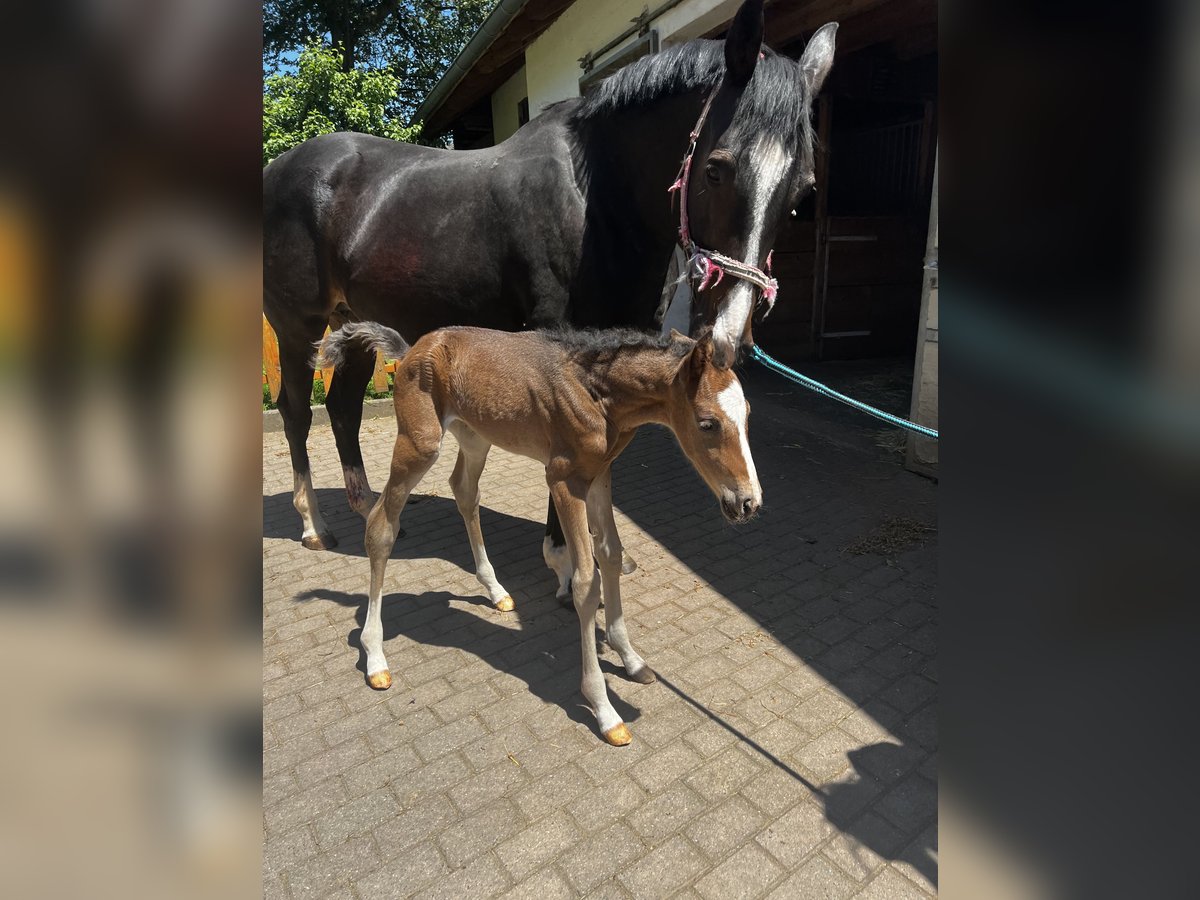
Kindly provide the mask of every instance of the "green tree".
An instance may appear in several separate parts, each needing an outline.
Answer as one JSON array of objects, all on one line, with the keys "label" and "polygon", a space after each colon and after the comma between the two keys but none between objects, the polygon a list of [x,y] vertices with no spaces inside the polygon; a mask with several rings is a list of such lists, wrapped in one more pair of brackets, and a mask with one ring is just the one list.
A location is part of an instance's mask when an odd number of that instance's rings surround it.
[{"label": "green tree", "polygon": [[263,166],[285,151],[314,136],[339,131],[353,131],[377,135],[403,141],[414,141],[420,131],[420,125],[407,126],[388,110],[399,88],[399,79],[388,71],[364,69],[345,70],[341,51],[314,42],[304,47],[298,56],[295,73],[277,73],[264,78],[263,105]]},{"label": "green tree", "polygon": [[496,0],[268,0],[264,4],[264,67],[271,72],[293,51],[314,41],[326,42],[342,49],[341,67],[346,73],[358,67],[390,70],[400,81],[388,111],[409,124],[417,107],[449,67],[455,57],[495,6]]}]

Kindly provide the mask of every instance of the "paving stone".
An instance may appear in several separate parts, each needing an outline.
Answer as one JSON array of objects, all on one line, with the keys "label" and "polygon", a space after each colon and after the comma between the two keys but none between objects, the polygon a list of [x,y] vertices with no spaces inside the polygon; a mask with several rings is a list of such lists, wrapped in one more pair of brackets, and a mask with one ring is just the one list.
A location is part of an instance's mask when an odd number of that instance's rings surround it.
[{"label": "paving stone", "polygon": [[791,900],[791,898],[805,898],[805,900],[843,900],[853,895],[858,889],[859,885],[834,865],[818,854],[809,859],[790,877],[769,895],[770,900]]},{"label": "paving stone", "polygon": [[903,875],[891,867],[885,867],[867,887],[856,896],[864,900],[925,900],[932,895],[921,890]]},{"label": "paving stone", "polygon": [[592,787],[592,783],[583,773],[578,766],[572,764],[560,768],[537,780],[514,795],[515,803],[527,820],[534,821],[541,818],[559,806],[569,803]]},{"label": "paving stone", "polygon": [[677,742],[657,751],[630,768],[629,773],[648,793],[655,794],[672,781],[694,771],[702,761],[699,755],[685,744]]},{"label": "paving stone", "polygon": [[863,882],[878,870],[902,848],[905,839],[904,835],[892,825],[873,812],[868,812],[848,825],[843,825],[832,835],[823,848],[823,853],[856,881]]},{"label": "paving stone", "polygon": [[582,834],[565,812],[557,811],[539,821],[500,844],[496,850],[496,854],[511,877],[516,881],[521,881],[550,862],[568,848],[581,839]]},{"label": "paving stone", "polygon": [[288,869],[286,878],[291,895],[296,900],[311,900],[325,895],[378,868],[380,860],[372,840],[367,839],[350,841],[324,853],[314,856],[299,864]]},{"label": "paving stone", "polygon": [[653,900],[677,895],[678,889],[709,868],[703,854],[681,837],[676,836],[647,854],[627,870],[618,876],[623,885],[636,900]]},{"label": "paving stone", "polygon": [[577,895],[563,876],[555,870],[549,868],[541,871],[504,894],[502,900],[571,900]]},{"label": "paving stone", "polygon": [[582,892],[590,891],[625,869],[628,863],[642,855],[647,850],[637,835],[625,823],[616,823],[603,831],[575,845],[560,857],[558,865],[576,890]]},{"label": "paving stone", "polygon": [[814,849],[832,833],[833,827],[826,819],[824,812],[819,805],[805,801],[770,823],[756,838],[757,842],[788,870],[794,869],[806,855]]},{"label": "paving stone", "polygon": [[[398,779],[408,780],[403,777],[421,767],[421,760],[411,748],[405,746],[380,754],[369,754],[366,761],[344,771],[343,780],[349,796],[356,797],[386,787]],[[327,757],[322,757],[323,762],[319,768],[329,768]],[[357,755],[358,742],[353,742],[353,755]],[[350,746],[352,742],[347,742],[339,747]]]},{"label": "paving stone", "polygon": [[747,838],[757,832],[767,821],[764,816],[742,797],[736,795],[715,808],[708,811],[696,819],[685,831],[686,836],[712,859],[720,859],[729,848],[738,846]]},{"label": "paving stone", "polygon": [[627,775],[622,774],[604,784],[597,786],[568,805],[567,809],[585,833],[592,833],[603,829],[643,804],[649,799],[648,793]]},{"label": "paving stone", "polygon": [[397,815],[400,811],[400,807],[391,791],[375,791],[353,800],[339,804],[315,821],[314,825],[320,845],[327,849],[337,846],[352,837],[370,832],[376,825]]},{"label": "paving stone", "polygon": [[650,800],[628,817],[630,823],[647,842],[654,844],[662,842],[665,838],[681,829],[706,807],[705,800],[693,790],[683,783],[675,782]]},{"label": "paving stone", "polygon": [[382,857],[387,860],[425,840],[445,826],[457,820],[459,813],[443,796],[434,795],[423,799],[418,803],[407,807],[397,816],[377,826],[373,833]]},{"label": "paving stone", "polygon": [[763,765],[737,746],[733,746],[695,769],[686,779],[687,784],[702,796],[709,800],[719,800],[729,795],[760,772]]},{"label": "paving stone", "polygon": [[[484,530],[500,576],[518,599],[518,613],[500,616],[481,602],[460,520],[445,483],[456,456],[453,436],[403,517],[408,536],[396,545],[384,611],[385,645],[395,682],[388,692],[371,691],[358,668],[357,636],[367,581],[360,519],[347,508],[329,426],[314,428],[308,441],[323,512],[343,543],[333,554],[300,548],[284,435],[264,434],[263,651],[264,895],[272,898],[430,896],[592,897],[843,896],[848,884],[870,896],[928,896],[936,890],[936,534],[888,568],[876,557],[839,551],[885,517],[933,507],[934,483],[910,477],[859,425],[828,421],[838,440],[803,439],[794,398],[776,399],[777,382],[751,371],[745,382],[756,411],[755,451],[772,513],[742,530],[723,526],[708,493],[663,429],[644,429],[614,468],[614,495],[623,541],[641,567],[624,582],[630,638],[662,677],[647,687],[624,680],[617,655],[602,644],[602,659],[613,700],[628,718],[635,743],[622,749],[602,744],[578,693],[578,628],[573,614],[558,607],[540,552],[546,495],[542,466],[494,449],[482,482]],[[383,485],[395,424],[368,418],[360,432],[371,483]],[[796,474],[796,440],[815,462]],[[823,784],[817,796],[800,779]]]},{"label": "paving stone", "polygon": [[772,765],[740,788],[739,795],[747,799],[769,817],[773,818],[790,808],[798,801],[810,796],[810,789],[790,770]]},{"label": "paving stone", "polygon": [[463,868],[439,878],[431,885],[416,895],[419,900],[460,900],[465,897],[474,900],[485,900],[507,889],[511,883],[506,876],[503,868],[493,855],[486,855],[478,858]]},{"label": "paving stone", "polygon": [[410,897],[424,886],[448,875],[451,871],[433,843],[426,842],[410,848],[396,856],[374,872],[354,880],[354,887],[359,897],[369,897],[373,900]]},{"label": "paving stone", "polygon": [[912,775],[889,792],[875,804],[875,810],[883,817],[903,831],[914,832],[937,815],[937,785],[917,775]]},{"label": "paving stone", "polygon": [[730,897],[751,898],[761,896],[767,888],[784,870],[776,863],[757,845],[750,843],[741,848],[728,859],[698,881],[695,886],[698,893],[707,900],[725,900]]},{"label": "paving stone", "polygon": [[475,814],[461,819],[443,830],[438,841],[448,863],[454,868],[461,867],[523,828],[524,822],[511,802],[503,800],[488,805]]},{"label": "paving stone", "polygon": [[796,749],[789,758],[798,762],[817,777],[818,783],[823,784],[846,771],[851,765],[849,757],[850,751],[860,746],[858,740],[836,728],[832,729]]},{"label": "paving stone", "polygon": [[299,825],[310,823],[321,814],[339,805],[347,799],[345,790],[338,779],[334,778],[322,782],[281,801],[264,811],[264,824],[269,832],[281,833]]}]

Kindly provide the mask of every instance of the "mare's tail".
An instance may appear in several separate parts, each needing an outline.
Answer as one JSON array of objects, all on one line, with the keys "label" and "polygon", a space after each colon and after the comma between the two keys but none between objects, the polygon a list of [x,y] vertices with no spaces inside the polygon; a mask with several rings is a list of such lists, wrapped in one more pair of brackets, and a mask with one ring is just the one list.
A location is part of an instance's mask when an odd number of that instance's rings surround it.
[{"label": "mare's tail", "polygon": [[315,368],[337,368],[343,363],[348,347],[357,345],[366,349],[381,352],[388,358],[400,359],[411,348],[397,331],[374,322],[353,322],[342,326],[316,345],[318,352],[313,362]]}]

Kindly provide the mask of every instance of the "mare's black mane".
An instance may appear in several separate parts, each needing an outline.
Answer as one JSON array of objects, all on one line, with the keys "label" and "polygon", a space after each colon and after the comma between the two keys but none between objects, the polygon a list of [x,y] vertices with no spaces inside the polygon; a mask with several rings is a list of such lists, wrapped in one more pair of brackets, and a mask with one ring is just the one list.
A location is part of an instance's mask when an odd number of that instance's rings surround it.
[{"label": "mare's black mane", "polygon": [[[694,40],[666,48],[655,54],[641,58],[603,81],[572,113],[573,120],[583,122],[644,105],[661,98],[715,87],[725,73],[724,41]],[[812,128],[809,116],[810,101],[800,64],[764,46],[752,78],[741,95],[733,119],[733,128],[751,133],[764,132],[790,140],[797,140],[806,153],[812,142]]]}]

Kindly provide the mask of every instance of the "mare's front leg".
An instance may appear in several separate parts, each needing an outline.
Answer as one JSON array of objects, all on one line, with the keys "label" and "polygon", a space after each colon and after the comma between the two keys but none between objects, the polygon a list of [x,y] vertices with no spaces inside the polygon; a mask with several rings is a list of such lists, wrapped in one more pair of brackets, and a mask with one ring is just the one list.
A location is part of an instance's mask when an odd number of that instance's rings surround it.
[{"label": "mare's front leg", "polygon": [[391,686],[392,678],[383,650],[383,633],[381,619],[382,597],[386,565],[397,537],[399,518],[411,492],[438,457],[441,438],[441,429],[436,417],[417,416],[415,433],[405,429],[413,424],[398,414],[400,432],[397,438],[388,482],[367,518],[365,544],[370,563],[370,587],[367,612],[361,635],[361,642],[367,656],[366,667],[368,682],[372,688],[383,690]]},{"label": "mare's front leg", "polygon": [[589,518],[595,534],[595,556],[601,576],[606,620],[606,640],[618,653],[629,677],[636,682],[647,684],[656,681],[655,673],[633,647],[629,639],[624,621],[620,585],[623,551],[613,513],[611,493],[611,467],[595,480],[588,495],[587,505]]},{"label": "mare's front leg", "polygon": [[370,514],[376,499],[369,486],[364,466],[359,439],[363,409],[365,389],[374,371],[375,351],[358,346],[347,346],[343,361],[336,371],[326,402],[326,407],[343,471],[348,502],[351,508],[366,519]]},{"label": "mare's front leg", "polygon": [[588,527],[587,498],[590,485],[581,478],[550,482],[551,495],[557,509],[573,564],[572,589],[574,604],[580,621],[582,660],[581,691],[592,709],[604,740],[612,745],[621,746],[631,743],[632,734],[610,703],[597,654],[595,621],[600,599],[600,582],[595,577],[592,540]]}]

